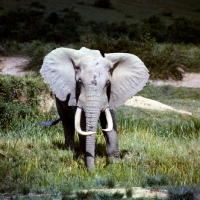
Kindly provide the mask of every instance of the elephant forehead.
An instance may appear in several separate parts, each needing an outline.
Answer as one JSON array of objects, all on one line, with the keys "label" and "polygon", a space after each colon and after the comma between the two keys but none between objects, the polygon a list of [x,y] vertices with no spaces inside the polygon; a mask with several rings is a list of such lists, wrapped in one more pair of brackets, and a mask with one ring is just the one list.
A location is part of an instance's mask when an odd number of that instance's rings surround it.
[{"label": "elephant forehead", "polygon": [[80,59],[79,62],[81,66],[88,69],[93,69],[94,67],[97,71],[98,69],[99,68],[110,68],[111,66],[111,62],[105,58],[98,56],[100,57],[91,56],[87,56],[85,57]]},{"label": "elephant forehead", "polygon": [[96,85],[101,86],[105,85],[106,81],[109,79],[109,75],[108,71],[107,71],[101,67],[97,67],[95,68],[89,69],[82,71],[81,76],[80,76],[84,83],[88,85]]},{"label": "elephant forehead", "polygon": [[94,69],[94,67],[88,68],[85,70],[84,71],[85,75],[88,75],[88,78],[93,79],[97,79],[101,78],[106,77],[106,76],[108,73],[105,69],[99,66],[95,67]]}]

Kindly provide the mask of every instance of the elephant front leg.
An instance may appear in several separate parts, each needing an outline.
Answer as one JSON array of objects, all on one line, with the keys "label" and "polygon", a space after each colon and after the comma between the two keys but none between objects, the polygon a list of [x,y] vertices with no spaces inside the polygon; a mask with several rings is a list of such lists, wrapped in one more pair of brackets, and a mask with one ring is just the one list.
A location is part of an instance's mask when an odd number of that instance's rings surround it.
[{"label": "elephant front leg", "polygon": [[[81,153],[85,155],[86,149],[86,136],[79,134],[79,139],[80,149]],[[86,120],[84,112],[82,112],[81,117],[81,129],[82,131],[86,131]]]},{"label": "elephant front leg", "polygon": [[74,124],[73,120],[68,119],[68,121],[67,125],[65,121],[62,121],[64,130],[65,141],[65,145],[68,149],[69,147],[69,150],[73,151],[75,150],[74,139],[74,134],[75,130],[73,124]]},{"label": "elephant front leg", "polygon": [[[118,144],[118,140],[116,124],[116,120],[115,115],[113,110],[110,110],[113,122],[113,129],[111,131],[107,132],[103,131],[104,136],[106,141],[107,151],[108,158],[111,162],[119,159],[120,151],[119,153]],[[101,113],[100,118],[101,125],[103,129],[107,128],[107,121],[105,115],[105,113]]]},{"label": "elephant front leg", "polygon": [[[73,113],[72,108],[69,108],[67,105],[67,101],[62,103],[56,98],[56,105],[58,113],[62,122],[63,127],[64,131],[65,141],[65,146],[70,149],[68,150],[74,151],[75,147],[74,146],[74,132],[75,134],[74,119],[72,118],[70,118],[69,114],[70,112]],[[73,115],[72,113],[71,115]]]}]

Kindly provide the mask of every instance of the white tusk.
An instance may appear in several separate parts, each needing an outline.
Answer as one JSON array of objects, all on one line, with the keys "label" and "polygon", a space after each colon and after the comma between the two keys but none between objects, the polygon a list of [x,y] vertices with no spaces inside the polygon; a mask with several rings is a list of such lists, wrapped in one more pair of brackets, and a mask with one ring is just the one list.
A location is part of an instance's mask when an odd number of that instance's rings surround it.
[{"label": "white tusk", "polygon": [[94,134],[96,132],[85,132],[81,130],[80,122],[81,118],[81,114],[82,110],[78,107],[75,114],[75,128],[78,133],[82,135],[86,135],[85,136]]},{"label": "white tusk", "polygon": [[106,120],[107,118],[108,127],[106,129],[102,129],[102,130],[107,132],[112,130],[113,128],[113,122],[111,114],[108,108],[105,110]]}]

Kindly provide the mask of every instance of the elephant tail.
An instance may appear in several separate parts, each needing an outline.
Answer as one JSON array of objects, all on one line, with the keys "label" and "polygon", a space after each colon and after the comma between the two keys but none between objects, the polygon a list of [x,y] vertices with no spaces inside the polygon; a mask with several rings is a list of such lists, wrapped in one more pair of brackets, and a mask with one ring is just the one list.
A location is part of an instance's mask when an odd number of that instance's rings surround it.
[{"label": "elephant tail", "polygon": [[60,120],[60,118],[56,118],[58,119],[54,119],[50,121],[46,122],[39,123],[41,124],[39,125],[46,127],[50,127],[57,124]]}]

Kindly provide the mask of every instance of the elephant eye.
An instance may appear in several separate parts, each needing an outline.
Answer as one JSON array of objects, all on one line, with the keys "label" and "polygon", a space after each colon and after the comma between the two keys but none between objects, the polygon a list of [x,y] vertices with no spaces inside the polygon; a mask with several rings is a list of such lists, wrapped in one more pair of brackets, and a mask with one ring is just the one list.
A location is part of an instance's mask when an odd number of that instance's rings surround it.
[{"label": "elephant eye", "polygon": [[82,83],[82,81],[79,77],[78,82],[81,83]]},{"label": "elephant eye", "polygon": [[111,85],[110,84],[110,80],[107,80],[106,85],[107,86]]},{"label": "elephant eye", "polygon": [[75,71],[77,71],[81,68],[79,66],[75,66]]}]

